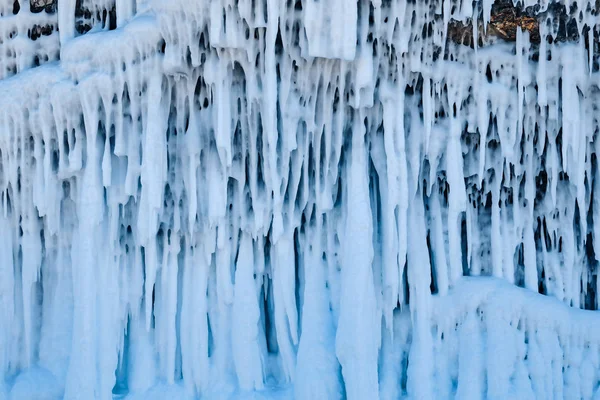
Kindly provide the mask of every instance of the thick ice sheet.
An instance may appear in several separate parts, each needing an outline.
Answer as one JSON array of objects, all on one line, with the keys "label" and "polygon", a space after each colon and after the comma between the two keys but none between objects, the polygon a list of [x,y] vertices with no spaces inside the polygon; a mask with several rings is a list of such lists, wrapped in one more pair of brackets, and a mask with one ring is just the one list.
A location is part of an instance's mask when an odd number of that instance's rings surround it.
[{"label": "thick ice sheet", "polygon": [[[24,6],[14,15],[11,1],[0,2],[0,106],[0,399],[373,398],[600,398],[600,323],[598,310],[598,147],[600,94],[597,46],[586,46],[598,35],[597,1],[568,4],[580,39],[569,43],[547,40],[563,29],[549,18],[540,25],[541,44],[530,43],[529,33],[518,31],[516,44],[499,42],[481,49],[458,45],[447,38],[449,20],[490,20],[491,2],[342,1],[218,0],[61,1],[57,12],[34,13]],[[34,41],[30,29],[37,23],[53,29]],[[538,13],[549,8],[546,2],[527,1],[525,6],[539,5]]]}]

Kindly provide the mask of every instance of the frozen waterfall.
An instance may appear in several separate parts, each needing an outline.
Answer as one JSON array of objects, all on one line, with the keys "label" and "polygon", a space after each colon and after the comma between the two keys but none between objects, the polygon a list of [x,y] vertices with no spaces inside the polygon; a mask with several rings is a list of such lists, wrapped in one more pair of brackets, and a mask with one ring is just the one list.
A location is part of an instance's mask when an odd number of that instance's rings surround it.
[{"label": "frozen waterfall", "polygon": [[600,158],[600,1],[594,0],[413,0],[0,0],[0,400],[319,399],[600,399]]}]

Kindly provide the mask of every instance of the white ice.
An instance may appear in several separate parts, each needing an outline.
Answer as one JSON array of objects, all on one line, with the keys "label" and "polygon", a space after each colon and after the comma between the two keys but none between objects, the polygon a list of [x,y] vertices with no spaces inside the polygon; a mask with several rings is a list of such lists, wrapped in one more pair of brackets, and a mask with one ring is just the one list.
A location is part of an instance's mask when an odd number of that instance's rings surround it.
[{"label": "white ice", "polygon": [[551,41],[562,27],[552,22],[549,2],[528,0],[518,7],[539,6],[541,43],[519,29],[515,43],[498,41],[471,48],[447,37],[450,21],[481,21],[484,29],[472,28],[476,38],[489,28],[493,1],[317,0],[52,0],[46,10],[35,10],[24,0],[0,0],[0,400],[111,399],[414,399],[600,398],[600,317],[597,313],[600,251],[599,167],[600,87],[597,1],[566,2],[579,40]]}]

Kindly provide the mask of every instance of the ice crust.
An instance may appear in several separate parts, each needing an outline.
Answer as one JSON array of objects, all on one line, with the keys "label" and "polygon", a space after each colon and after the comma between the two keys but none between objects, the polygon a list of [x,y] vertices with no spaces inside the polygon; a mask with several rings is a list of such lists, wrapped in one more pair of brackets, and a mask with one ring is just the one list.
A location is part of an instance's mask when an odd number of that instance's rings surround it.
[{"label": "ice crust", "polygon": [[[0,399],[104,399],[285,398],[308,399],[509,399],[600,399],[600,319],[597,296],[600,235],[599,173],[600,95],[597,37],[600,26],[596,1],[565,2],[577,22],[579,41],[567,43],[548,42],[560,29],[549,17],[540,23],[540,45],[530,43],[528,32],[517,31],[517,42],[470,48],[447,39],[449,20],[490,20],[492,1],[318,0],[84,0],[59,0],[56,13],[33,13],[25,3],[15,15],[13,0],[0,0]],[[85,34],[77,30],[77,6],[89,9]],[[32,39],[33,25],[49,26],[45,35]],[[526,0],[523,5],[548,9],[548,1]]]}]

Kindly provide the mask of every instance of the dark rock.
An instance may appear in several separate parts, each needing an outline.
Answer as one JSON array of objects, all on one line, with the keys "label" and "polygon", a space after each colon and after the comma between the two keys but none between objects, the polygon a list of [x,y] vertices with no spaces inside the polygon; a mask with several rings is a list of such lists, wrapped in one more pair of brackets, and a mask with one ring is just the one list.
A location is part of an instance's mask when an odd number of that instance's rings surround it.
[{"label": "dark rock", "polygon": [[39,13],[40,12],[45,11],[49,13],[54,13],[56,10],[57,0],[30,0],[30,8],[31,12],[35,13]]},{"label": "dark rock", "polygon": [[[546,38],[550,43],[559,42],[575,41],[579,40],[579,32],[577,22],[577,8],[572,6],[569,11],[563,4],[551,3],[545,12],[539,12],[539,5],[523,8],[518,5],[514,6],[512,0],[497,0],[492,7],[489,23],[484,33],[482,18],[478,18],[480,22],[478,27],[479,37],[478,45],[482,46],[499,39],[510,42],[516,41],[518,27],[529,33],[531,43],[535,45],[540,42],[540,24],[545,24],[550,32],[554,32]],[[456,43],[473,47],[473,32],[472,21],[466,24],[453,20],[449,23],[448,32],[449,39]],[[600,0],[596,3],[596,11],[600,6]],[[588,30],[594,27],[587,27]]]},{"label": "dark rock", "polygon": [[55,28],[51,25],[46,25],[42,26],[35,24],[29,31],[29,38],[34,41],[38,39],[39,37],[43,36],[47,36],[51,35]]}]

